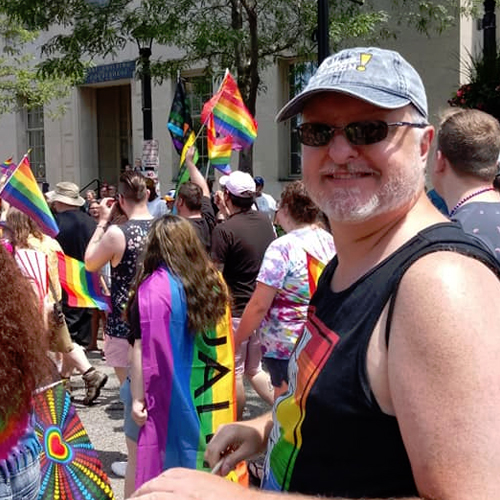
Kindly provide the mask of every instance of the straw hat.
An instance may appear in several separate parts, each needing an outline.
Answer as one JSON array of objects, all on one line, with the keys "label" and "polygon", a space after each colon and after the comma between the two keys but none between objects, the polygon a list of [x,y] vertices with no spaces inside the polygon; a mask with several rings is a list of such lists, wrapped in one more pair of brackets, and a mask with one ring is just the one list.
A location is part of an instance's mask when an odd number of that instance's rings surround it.
[{"label": "straw hat", "polygon": [[79,195],[79,188],[75,183],[63,181],[56,184],[55,190],[51,191],[45,194],[50,203],[56,201],[63,203],[67,205],[81,207],[85,202],[84,198]]}]

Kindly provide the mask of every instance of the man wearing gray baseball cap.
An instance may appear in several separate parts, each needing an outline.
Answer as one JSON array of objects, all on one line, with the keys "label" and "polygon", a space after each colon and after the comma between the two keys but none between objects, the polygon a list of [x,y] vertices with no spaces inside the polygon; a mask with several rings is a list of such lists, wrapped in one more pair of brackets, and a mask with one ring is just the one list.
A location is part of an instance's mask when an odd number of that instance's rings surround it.
[{"label": "man wearing gray baseball cap", "polygon": [[[500,334],[500,269],[492,256],[475,240],[436,210],[424,193],[424,171],[435,129],[427,123],[427,101],[422,81],[413,67],[396,52],[374,48],[355,48],[339,52],[325,60],[304,90],[278,113],[277,121],[301,114],[298,136],[302,144],[303,180],[311,196],[328,217],[338,253],[323,272],[310,305],[307,324],[289,363],[289,392],[276,401],[273,415],[222,427],[209,444],[205,458],[224,475],[241,460],[267,448],[262,489],[289,492],[288,499],[305,498],[294,494],[339,498],[389,498],[457,500],[497,499],[500,489],[500,436],[498,418],[500,411]],[[273,493],[249,491],[194,471],[175,470],[166,473],[141,490],[147,500],[149,491],[167,491],[175,498],[213,495],[217,500],[274,498]],[[157,493],[154,499],[170,498]]]}]

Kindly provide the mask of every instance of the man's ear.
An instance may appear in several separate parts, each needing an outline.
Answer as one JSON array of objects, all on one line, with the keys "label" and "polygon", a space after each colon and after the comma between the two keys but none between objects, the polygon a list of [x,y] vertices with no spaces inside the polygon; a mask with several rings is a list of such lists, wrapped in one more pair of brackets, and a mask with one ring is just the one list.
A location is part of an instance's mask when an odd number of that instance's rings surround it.
[{"label": "man's ear", "polygon": [[435,134],[434,126],[427,126],[423,134],[420,144],[420,153],[423,160],[425,164],[431,151],[432,142]]},{"label": "man's ear", "polygon": [[436,152],[436,158],[434,164],[434,170],[438,173],[442,173],[446,170],[447,160],[442,151],[438,150]]}]

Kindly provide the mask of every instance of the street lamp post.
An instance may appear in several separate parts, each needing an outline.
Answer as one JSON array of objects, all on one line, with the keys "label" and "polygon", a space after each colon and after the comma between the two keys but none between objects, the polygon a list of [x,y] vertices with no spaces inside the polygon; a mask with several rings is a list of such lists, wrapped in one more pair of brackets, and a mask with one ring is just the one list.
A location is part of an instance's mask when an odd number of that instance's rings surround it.
[{"label": "street lamp post", "polygon": [[318,65],[320,65],[324,59],[326,59],[329,55],[329,0],[318,0],[318,9],[317,30],[318,52]]},{"label": "street lamp post", "polygon": [[151,78],[150,64],[151,47],[140,47],[139,50],[142,66],[142,103],[143,125],[143,136],[144,140],[153,140],[152,112]]},{"label": "street lamp post", "polygon": [[485,60],[494,61],[496,57],[496,21],[495,8],[496,0],[484,0],[484,15],[482,24],[483,30],[483,52]]}]

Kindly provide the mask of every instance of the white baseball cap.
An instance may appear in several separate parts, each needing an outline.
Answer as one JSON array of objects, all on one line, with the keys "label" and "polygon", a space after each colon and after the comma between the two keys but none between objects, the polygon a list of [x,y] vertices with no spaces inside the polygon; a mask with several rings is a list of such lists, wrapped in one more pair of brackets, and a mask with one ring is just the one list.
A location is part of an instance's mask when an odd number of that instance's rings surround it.
[{"label": "white baseball cap", "polygon": [[254,180],[250,174],[240,171],[233,171],[231,174],[222,176],[219,180],[219,184],[235,196],[243,198],[249,198],[254,196],[256,192],[256,185]]}]

